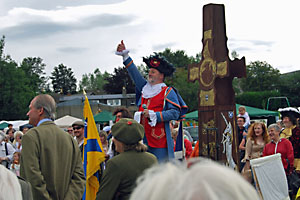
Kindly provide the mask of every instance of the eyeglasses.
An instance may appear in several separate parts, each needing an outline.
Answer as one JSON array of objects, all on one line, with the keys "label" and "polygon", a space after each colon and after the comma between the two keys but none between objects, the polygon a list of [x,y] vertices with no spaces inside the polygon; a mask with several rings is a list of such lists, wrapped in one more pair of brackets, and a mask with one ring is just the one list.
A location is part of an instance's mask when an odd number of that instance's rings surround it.
[{"label": "eyeglasses", "polygon": [[78,130],[82,128],[81,126],[76,126],[78,127],[73,127],[74,130]]},{"label": "eyeglasses", "polygon": [[73,132],[73,130],[67,130],[67,132]]}]

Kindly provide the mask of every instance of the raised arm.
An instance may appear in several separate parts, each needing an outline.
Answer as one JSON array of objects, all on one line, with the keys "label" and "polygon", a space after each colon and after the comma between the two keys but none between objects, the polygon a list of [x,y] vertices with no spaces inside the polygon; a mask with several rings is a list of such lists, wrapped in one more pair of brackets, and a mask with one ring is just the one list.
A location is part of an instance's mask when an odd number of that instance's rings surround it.
[{"label": "raised arm", "polygon": [[124,43],[123,40],[117,45],[116,55],[122,56],[123,58],[123,63],[127,69],[131,78],[134,82],[136,87],[137,92],[140,93],[143,87],[147,82],[145,78],[142,76],[133,62],[129,55],[129,50],[127,49],[126,48]]}]

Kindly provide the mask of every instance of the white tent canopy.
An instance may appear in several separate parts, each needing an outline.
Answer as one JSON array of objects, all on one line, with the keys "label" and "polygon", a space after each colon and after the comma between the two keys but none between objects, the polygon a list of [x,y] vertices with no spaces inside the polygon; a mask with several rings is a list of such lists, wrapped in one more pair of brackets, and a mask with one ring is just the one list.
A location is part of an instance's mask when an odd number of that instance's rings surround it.
[{"label": "white tent canopy", "polygon": [[76,121],[82,121],[82,119],[74,117],[67,115],[65,116],[60,118],[54,121],[56,125],[60,127],[61,128],[66,128],[70,126]]},{"label": "white tent canopy", "polygon": [[[8,123],[13,125],[13,127],[15,130],[19,130],[19,127],[23,125],[28,124],[29,120],[19,120],[11,121],[7,121],[3,120],[5,121],[0,121],[0,124],[4,122]],[[8,128],[5,128],[4,131],[5,132]]]}]

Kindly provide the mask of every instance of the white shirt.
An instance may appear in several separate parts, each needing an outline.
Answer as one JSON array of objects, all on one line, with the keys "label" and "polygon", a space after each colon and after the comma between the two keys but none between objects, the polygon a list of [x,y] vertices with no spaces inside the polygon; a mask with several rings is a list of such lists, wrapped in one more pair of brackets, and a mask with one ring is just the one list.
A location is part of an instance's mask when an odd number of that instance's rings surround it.
[{"label": "white shirt", "polygon": [[10,163],[13,159],[13,155],[15,151],[15,150],[11,144],[9,143],[7,143],[7,147],[8,155],[6,155],[5,144],[5,143],[3,140],[0,144],[0,157],[8,157],[10,161]]}]

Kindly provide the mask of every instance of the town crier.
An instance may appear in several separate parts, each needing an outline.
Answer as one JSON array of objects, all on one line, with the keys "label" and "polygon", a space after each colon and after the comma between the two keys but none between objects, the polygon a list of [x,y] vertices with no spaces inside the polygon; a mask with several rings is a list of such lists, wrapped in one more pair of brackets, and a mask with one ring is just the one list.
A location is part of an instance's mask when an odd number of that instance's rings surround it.
[{"label": "town crier", "polygon": [[129,51],[125,47],[125,46],[122,40],[117,49],[116,54],[123,56],[123,62],[135,84],[136,90],[136,103],[139,109],[135,114],[134,118],[144,126],[145,134],[144,143],[147,144],[149,152],[154,154],[160,162],[166,161],[174,158],[174,143],[171,136],[169,122],[172,120],[180,120],[183,115],[187,112],[187,107],[175,88],[167,86],[164,82],[164,78],[167,76],[171,76],[175,69],[164,57],[159,55],[156,52],[155,54],[143,59],[149,69],[148,80],[143,77],[137,69],[132,59],[128,55]]}]

